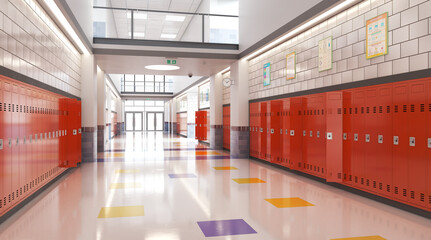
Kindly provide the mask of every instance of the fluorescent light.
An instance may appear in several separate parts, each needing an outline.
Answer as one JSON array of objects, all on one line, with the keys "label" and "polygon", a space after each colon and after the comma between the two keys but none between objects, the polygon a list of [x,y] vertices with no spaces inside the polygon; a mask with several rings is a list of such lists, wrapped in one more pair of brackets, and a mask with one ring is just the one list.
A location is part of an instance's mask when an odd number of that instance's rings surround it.
[{"label": "fluorescent light", "polygon": [[[133,18],[136,19],[147,19],[147,14],[145,13],[138,12],[134,12],[133,14]],[[130,19],[131,19],[131,12],[127,12],[127,18]]]},{"label": "fluorescent light", "polygon": [[[144,37],[145,35],[145,33],[143,32],[134,32],[133,36],[134,34],[134,37]],[[129,34],[130,38],[132,34],[130,31]]]},{"label": "fluorescent light", "polygon": [[165,20],[168,21],[183,22],[185,20],[185,16],[171,15],[167,15]]},{"label": "fluorescent light", "polygon": [[301,32],[322,21],[337,12],[349,6],[355,2],[357,2],[360,0],[346,0],[340,4],[336,6],[335,6],[322,14],[314,18],[295,29],[287,33],[281,37],[270,43],[262,48],[251,54],[245,57],[246,60],[249,60],[264,52],[273,47]]},{"label": "fluorescent light", "polygon": [[72,39],[79,48],[84,54],[88,55],[90,54],[89,52],[70,24],[66,19],[65,17],[54,1],[55,0],[44,0],[44,1],[51,11],[52,12],[63,27],[68,33],[71,37]]},{"label": "fluorescent light", "polygon": [[230,67],[227,67],[227,68],[219,72],[218,74],[223,74],[229,71],[230,71]]},{"label": "fluorescent light", "polygon": [[177,35],[175,34],[168,34],[162,33],[161,36],[161,38],[171,39],[175,39]]},{"label": "fluorescent light", "polygon": [[180,69],[180,67],[171,65],[149,65],[144,67],[147,69],[152,70],[167,71],[176,70]]}]

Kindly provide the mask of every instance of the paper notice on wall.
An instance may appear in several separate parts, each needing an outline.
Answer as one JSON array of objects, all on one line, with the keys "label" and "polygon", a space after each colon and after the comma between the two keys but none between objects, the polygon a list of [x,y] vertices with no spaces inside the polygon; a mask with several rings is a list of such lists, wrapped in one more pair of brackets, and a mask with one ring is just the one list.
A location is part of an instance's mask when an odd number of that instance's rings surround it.
[{"label": "paper notice on wall", "polygon": [[366,25],[366,57],[367,59],[376,57],[384,55],[388,53],[388,12],[383,14],[369,20],[367,20]]},{"label": "paper notice on wall", "polygon": [[318,59],[319,63],[318,64],[318,70],[321,71],[332,69],[332,36],[319,41],[318,48],[319,46]]},{"label": "paper notice on wall", "polygon": [[286,56],[286,80],[288,80],[296,78],[296,54],[294,51]]},{"label": "paper notice on wall", "polygon": [[265,65],[264,63],[263,74],[263,85],[266,86],[270,85],[271,81],[271,74],[270,63],[266,63]]}]

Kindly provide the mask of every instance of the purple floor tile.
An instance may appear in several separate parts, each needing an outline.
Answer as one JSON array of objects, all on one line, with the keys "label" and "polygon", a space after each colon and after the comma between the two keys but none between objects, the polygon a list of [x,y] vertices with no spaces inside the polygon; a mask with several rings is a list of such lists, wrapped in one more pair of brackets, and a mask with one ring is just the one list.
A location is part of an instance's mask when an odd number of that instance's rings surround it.
[{"label": "purple floor tile", "polygon": [[193,151],[197,150],[195,151],[204,150],[212,150],[209,148],[165,148],[164,151]]},{"label": "purple floor tile", "polygon": [[198,177],[194,174],[169,174],[169,177],[172,178],[195,178]]},{"label": "purple floor tile", "polygon": [[234,235],[249,234],[253,234],[258,233],[242,219],[234,219],[232,220],[226,220],[210,221],[206,221],[198,222],[198,224],[205,236],[205,237],[224,236]]}]

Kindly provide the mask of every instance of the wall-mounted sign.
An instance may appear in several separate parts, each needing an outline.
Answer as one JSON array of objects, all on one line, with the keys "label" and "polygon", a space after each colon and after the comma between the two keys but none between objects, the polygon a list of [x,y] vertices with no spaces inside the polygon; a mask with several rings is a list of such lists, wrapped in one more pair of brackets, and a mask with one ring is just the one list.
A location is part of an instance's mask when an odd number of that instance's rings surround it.
[{"label": "wall-mounted sign", "polygon": [[318,70],[321,71],[332,69],[332,49],[333,51],[332,42],[332,36],[321,40],[318,45],[319,49],[318,54]]},{"label": "wall-mounted sign", "polygon": [[366,58],[368,59],[388,54],[388,12],[373,18],[366,21]]},{"label": "wall-mounted sign", "polygon": [[167,64],[171,64],[172,65],[177,63],[177,61],[176,60],[172,60],[168,59],[167,62]]},{"label": "wall-mounted sign", "polygon": [[286,79],[288,80],[296,78],[296,54],[294,51],[286,56]]},{"label": "wall-mounted sign", "polygon": [[271,70],[270,63],[266,63],[265,65],[264,63],[263,72],[263,85],[266,86],[270,85],[271,81]]}]

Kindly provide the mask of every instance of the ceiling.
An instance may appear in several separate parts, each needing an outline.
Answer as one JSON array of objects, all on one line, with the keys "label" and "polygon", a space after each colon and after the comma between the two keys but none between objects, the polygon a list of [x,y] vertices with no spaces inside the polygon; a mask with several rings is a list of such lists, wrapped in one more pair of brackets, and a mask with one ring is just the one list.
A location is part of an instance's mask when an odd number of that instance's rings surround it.
[{"label": "ceiling", "polygon": [[145,69],[145,66],[150,65],[166,64],[167,60],[165,57],[132,56],[112,55],[96,55],[98,66],[108,74],[139,74],[160,75],[164,75],[187,76],[190,72],[195,76],[211,76],[221,71],[232,64],[235,60],[229,59],[217,59],[195,58],[175,58],[177,62],[176,66],[180,66],[180,70],[168,71],[154,71]]}]

